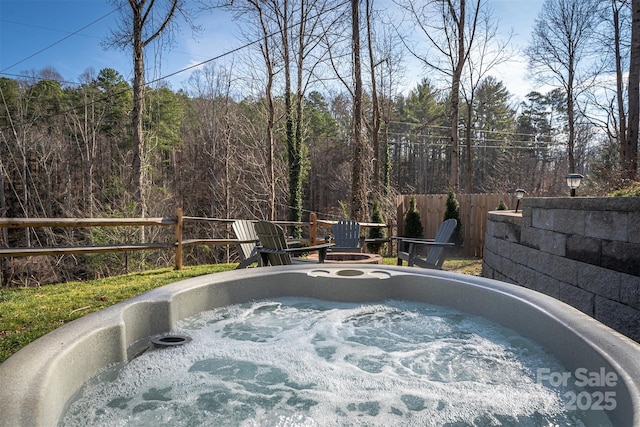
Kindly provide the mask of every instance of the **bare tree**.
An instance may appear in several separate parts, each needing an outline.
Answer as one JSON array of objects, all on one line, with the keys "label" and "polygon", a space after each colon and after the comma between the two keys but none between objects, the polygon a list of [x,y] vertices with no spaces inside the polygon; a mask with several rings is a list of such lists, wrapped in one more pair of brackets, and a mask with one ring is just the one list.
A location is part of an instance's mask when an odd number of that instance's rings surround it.
[{"label": "bare tree", "polygon": [[614,47],[614,56],[616,76],[616,97],[618,125],[617,126],[616,138],[620,147],[620,153],[622,169],[624,170],[627,162],[627,127],[626,114],[624,102],[624,89],[622,59],[622,32],[621,11],[630,3],[626,0],[612,0],[611,5],[614,35],[613,39]]},{"label": "bare tree", "polygon": [[631,37],[631,0],[610,0],[600,4],[603,15],[602,24],[599,28],[595,42],[600,52],[597,62],[602,63],[603,76],[615,74],[615,85],[611,85],[611,79],[597,79],[592,88],[586,93],[588,102],[585,113],[591,122],[606,131],[610,142],[616,147],[617,156],[616,167],[610,168],[607,174],[611,181],[609,184],[617,187],[621,184],[620,179],[627,179],[625,169],[627,153],[629,146],[627,142],[627,88],[625,80],[628,70],[630,41]]},{"label": "bare tree", "polygon": [[361,59],[360,28],[360,13],[358,0],[351,0],[352,33],[354,90],[353,95],[353,132],[354,154],[351,195],[351,218],[357,221],[366,221],[367,217],[367,196],[366,139],[363,133],[363,118],[362,105],[363,89]]},{"label": "bare tree", "polygon": [[[188,80],[192,89],[193,102],[197,105],[194,112],[199,118],[197,128],[191,130],[196,133],[199,144],[191,153],[186,166],[194,169],[201,167],[207,178],[203,180],[199,173],[193,173],[190,178],[185,177],[175,184],[180,195],[195,193],[200,197],[208,195],[206,202],[196,202],[201,209],[208,204],[208,210],[204,213],[211,217],[221,216],[227,218],[232,217],[231,200],[234,189],[232,188],[231,169],[243,170],[238,163],[233,162],[244,148],[232,143],[233,129],[238,127],[237,123],[240,119],[233,109],[233,102],[230,94],[233,83],[231,75],[232,69],[210,64],[194,72]],[[201,190],[197,185],[204,185]]]},{"label": "bare tree", "polygon": [[450,87],[450,105],[449,109],[450,129],[450,163],[449,186],[457,192],[459,188],[459,133],[458,129],[461,80],[472,48],[475,42],[479,15],[482,8],[486,4],[481,0],[430,0],[423,3],[404,0],[398,0],[398,4],[406,11],[416,27],[418,32],[426,39],[426,47],[412,45],[410,41],[405,38],[405,44],[413,55],[427,68],[436,71],[449,79]]},{"label": "bare tree", "polygon": [[[83,172],[82,188],[84,209],[85,214],[92,218],[96,212],[94,191],[99,139],[99,131],[102,126],[107,109],[104,103],[99,102],[99,97],[103,96],[97,86],[97,77],[93,69],[87,69],[80,77],[84,85],[73,91],[67,96],[77,97],[77,101],[83,108],[69,110],[65,116],[70,130],[71,138],[75,141],[80,161],[80,167]],[[67,216],[73,216],[71,197],[67,196]],[[72,185],[68,184],[69,192]]]},{"label": "bare tree", "polygon": [[575,172],[575,157],[574,153],[579,96],[592,82],[594,77],[598,72],[590,67],[597,52],[592,47],[596,30],[602,19],[599,6],[599,0],[546,0],[534,24],[531,43],[526,50],[530,70],[539,82],[561,87],[565,96],[568,125],[567,148],[570,174]]},{"label": "bare tree", "polygon": [[379,65],[388,61],[387,57],[377,61],[374,55],[374,48],[372,14],[372,0],[366,0],[366,17],[367,45],[369,61],[371,84],[371,99],[372,109],[371,120],[369,124],[373,148],[373,183],[374,197],[378,198],[380,194],[380,169],[379,165],[380,155],[380,149],[379,134],[381,123],[381,118],[375,69]]},{"label": "bare tree", "polygon": [[[325,52],[317,47],[323,36],[321,29],[326,15],[337,7],[332,0],[299,0],[295,2],[285,1],[282,10],[281,21],[284,25],[281,34],[282,57],[285,71],[285,107],[287,138],[287,148],[289,159],[289,218],[294,221],[301,221],[303,201],[302,183],[305,173],[305,138],[304,102],[308,87],[316,78],[316,70],[324,62]],[[286,14],[287,7],[291,9],[289,18]],[[298,235],[302,232],[298,227],[294,232]]]},{"label": "bare tree", "polygon": [[470,49],[470,54],[468,60],[468,66],[465,70],[461,87],[466,109],[465,132],[466,158],[466,192],[470,195],[473,191],[473,168],[471,139],[472,135],[472,120],[475,96],[479,86],[483,83],[490,73],[496,67],[510,59],[513,55],[509,47],[511,35],[501,40],[497,38],[498,22],[494,19],[491,8],[485,8],[480,12],[476,36],[477,42]]},{"label": "bare tree", "polygon": [[[273,96],[273,87],[275,76],[275,67],[276,63],[274,59],[271,45],[273,42],[271,35],[274,30],[268,23],[268,18],[262,10],[268,6],[268,2],[264,2],[249,0],[248,2],[253,8],[259,19],[259,25],[261,32],[262,40],[259,44],[260,51],[265,63],[266,80],[265,91],[265,99],[267,110],[267,119],[265,129],[265,134],[267,150],[267,164],[269,193],[268,191],[269,219],[275,219],[276,211],[275,203],[276,199],[274,155],[275,157],[275,141],[274,137],[275,117],[275,110]],[[266,14],[272,16],[275,11],[273,10]],[[277,4],[275,8],[277,11]]]},{"label": "bare tree", "polygon": [[123,49],[132,48],[134,77],[133,88],[133,105],[132,118],[133,140],[132,179],[133,183],[134,199],[139,205],[139,211],[142,216],[146,216],[147,210],[145,195],[148,183],[145,174],[146,167],[143,125],[145,74],[145,60],[144,56],[145,48],[158,39],[161,35],[165,35],[170,39],[171,34],[177,27],[176,16],[180,15],[191,25],[191,19],[184,5],[184,0],[126,0],[127,8],[124,0],[112,0],[122,13],[121,20],[116,28],[111,31],[111,37],[106,45]]},{"label": "bare tree", "polygon": [[635,180],[637,176],[638,156],[638,133],[640,125],[640,116],[639,118],[640,102],[640,0],[632,0],[632,31],[629,73],[628,104],[629,120],[627,137],[625,142],[626,146],[623,151],[624,156],[622,160],[623,169],[627,178],[631,180]]},{"label": "bare tree", "polygon": [[330,22],[324,23],[323,38],[328,55],[328,63],[336,78],[343,84],[351,99],[351,107],[350,122],[351,130],[348,139],[352,147],[351,182],[349,216],[355,220],[365,221],[367,217],[367,212],[369,169],[369,150],[368,141],[364,132],[363,100],[364,88],[362,76],[362,48],[360,34],[361,28],[360,5],[358,0],[350,0],[351,9],[349,14],[340,14]]},{"label": "bare tree", "polygon": [[[293,221],[301,221],[303,200],[302,185],[305,169],[304,146],[305,126],[303,118],[305,93],[310,82],[314,75],[314,70],[322,60],[323,54],[317,47],[320,36],[320,22],[326,11],[336,7],[329,0],[268,0],[262,1],[248,0],[244,2],[225,2],[226,7],[234,11],[253,27],[242,31],[258,33],[260,51],[266,67],[266,93],[268,114],[267,127],[267,137],[270,148],[270,160],[274,157],[273,147],[275,140],[274,132],[277,118],[275,112],[273,91],[282,88],[284,93],[280,96],[284,103],[284,125],[288,166],[288,203],[289,219]],[[272,173],[271,194],[275,194],[276,176]],[[293,233],[299,233],[300,229],[294,229]],[[269,170],[274,170],[273,166],[269,166]]]}]

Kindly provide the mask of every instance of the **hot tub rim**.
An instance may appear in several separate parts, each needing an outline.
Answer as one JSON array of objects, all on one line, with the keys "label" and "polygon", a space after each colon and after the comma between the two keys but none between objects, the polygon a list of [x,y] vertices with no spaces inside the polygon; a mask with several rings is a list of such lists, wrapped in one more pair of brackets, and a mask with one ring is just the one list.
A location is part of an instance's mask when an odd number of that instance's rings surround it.
[{"label": "hot tub rim", "polygon": [[[3,415],[0,424],[9,426],[50,424],[51,412],[55,413],[56,423],[70,397],[76,391],[64,393],[63,402],[53,399],[46,386],[55,382],[55,372],[52,372],[62,357],[78,346],[77,339],[90,335],[101,334],[120,346],[98,363],[103,363],[98,369],[116,361],[111,359],[127,360],[127,350],[136,340],[130,337],[131,332],[125,321],[126,315],[144,307],[154,312],[172,313],[172,302],[191,292],[207,292],[213,285],[234,283],[259,278],[264,281],[269,276],[283,274],[306,274],[319,268],[334,273],[347,269],[364,271],[360,276],[335,276],[344,279],[357,281],[363,279],[386,281],[370,276],[371,272],[382,271],[389,273],[393,277],[414,277],[421,281],[425,277],[461,284],[475,288],[482,292],[492,292],[525,304],[557,322],[586,343],[601,357],[608,361],[618,373],[629,396],[634,425],[640,424],[640,390],[633,380],[640,377],[639,344],[567,305],[550,297],[529,289],[490,279],[447,272],[404,267],[358,264],[334,264],[319,267],[310,265],[261,268],[212,274],[184,280],[163,286],[70,323],[44,336],[25,347],[0,365],[0,377],[4,386],[0,389],[0,411]],[[176,319],[164,322],[167,333]],[[393,289],[388,289],[389,299],[393,299]],[[97,369],[85,376],[83,382],[95,373]],[[334,279],[323,278],[325,284]]]}]

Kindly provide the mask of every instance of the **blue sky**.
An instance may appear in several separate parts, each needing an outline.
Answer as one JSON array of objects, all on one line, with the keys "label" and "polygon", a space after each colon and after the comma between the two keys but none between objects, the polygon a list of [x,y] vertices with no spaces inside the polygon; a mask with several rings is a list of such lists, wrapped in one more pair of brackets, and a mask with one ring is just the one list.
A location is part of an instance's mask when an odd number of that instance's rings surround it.
[{"label": "blue sky", "polygon": [[[47,66],[54,67],[68,82],[78,82],[80,75],[91,66],[96,72],[105,67],[115,68],[128,80],[132,77],[131,59],[129,53],[116,50],[105,50],[101,45],[120,16],[108,0],[0,0],[0,72],[8,77],[32,70],[38,71]],[[189,30],[184,30],[177,45],[169,52],[162,53],[162,68],[158,70],[156,75],[166,75],[217,56],[243,44],[235,35],[238,30],[230,15],[218,10],[215,15],[206,12],[199,15],[197,22],[205,29],[195,40]],[[513,29],[516,33],[514,40],[516,47],[525,47],[535,18],[544,0],[489,0],[504,32]],[[523,62],[514,61],[499,70],[498,76],[515,96],[521,97],[531,89],[531,83],[525,80],[525,66]],[[181,88],[191,73],[185,72],[171,78],[171,86],[175,89]]]}]

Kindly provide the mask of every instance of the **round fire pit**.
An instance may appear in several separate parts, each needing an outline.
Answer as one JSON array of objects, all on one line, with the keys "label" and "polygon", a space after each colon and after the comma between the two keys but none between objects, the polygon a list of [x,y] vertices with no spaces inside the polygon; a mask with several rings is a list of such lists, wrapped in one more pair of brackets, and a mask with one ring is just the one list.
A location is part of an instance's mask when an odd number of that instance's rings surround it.
[{"label": "round fire pit", "polygon": [[378,254],[362,253],[336,252],[327,252],[325,259],[325,263],[346,263],[369,264],[382,264],[382,256]]}]

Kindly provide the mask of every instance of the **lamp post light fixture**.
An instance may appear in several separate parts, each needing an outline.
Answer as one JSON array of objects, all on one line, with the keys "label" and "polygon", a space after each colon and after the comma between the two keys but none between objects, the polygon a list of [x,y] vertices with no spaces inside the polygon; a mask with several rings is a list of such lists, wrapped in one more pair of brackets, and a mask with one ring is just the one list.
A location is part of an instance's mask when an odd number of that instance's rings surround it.
[{"label": "lamp post light fixture", "polygon": [[570,173],[572,174],[567,174],[565,177],[567,184],[571,191],[571,197],[575,197],[576,193],[576,189],[578,188],[580,184],[582,179],[584,178],[583,175],[575,173]]},{"label": "lamp post light fixture", "polygon": [[524,198],[524,194],[527,192],[523,189],[516,189],[515,191],[517,199],[517,202],[515,211],[517,214],[520,201],[520,200]]}]

